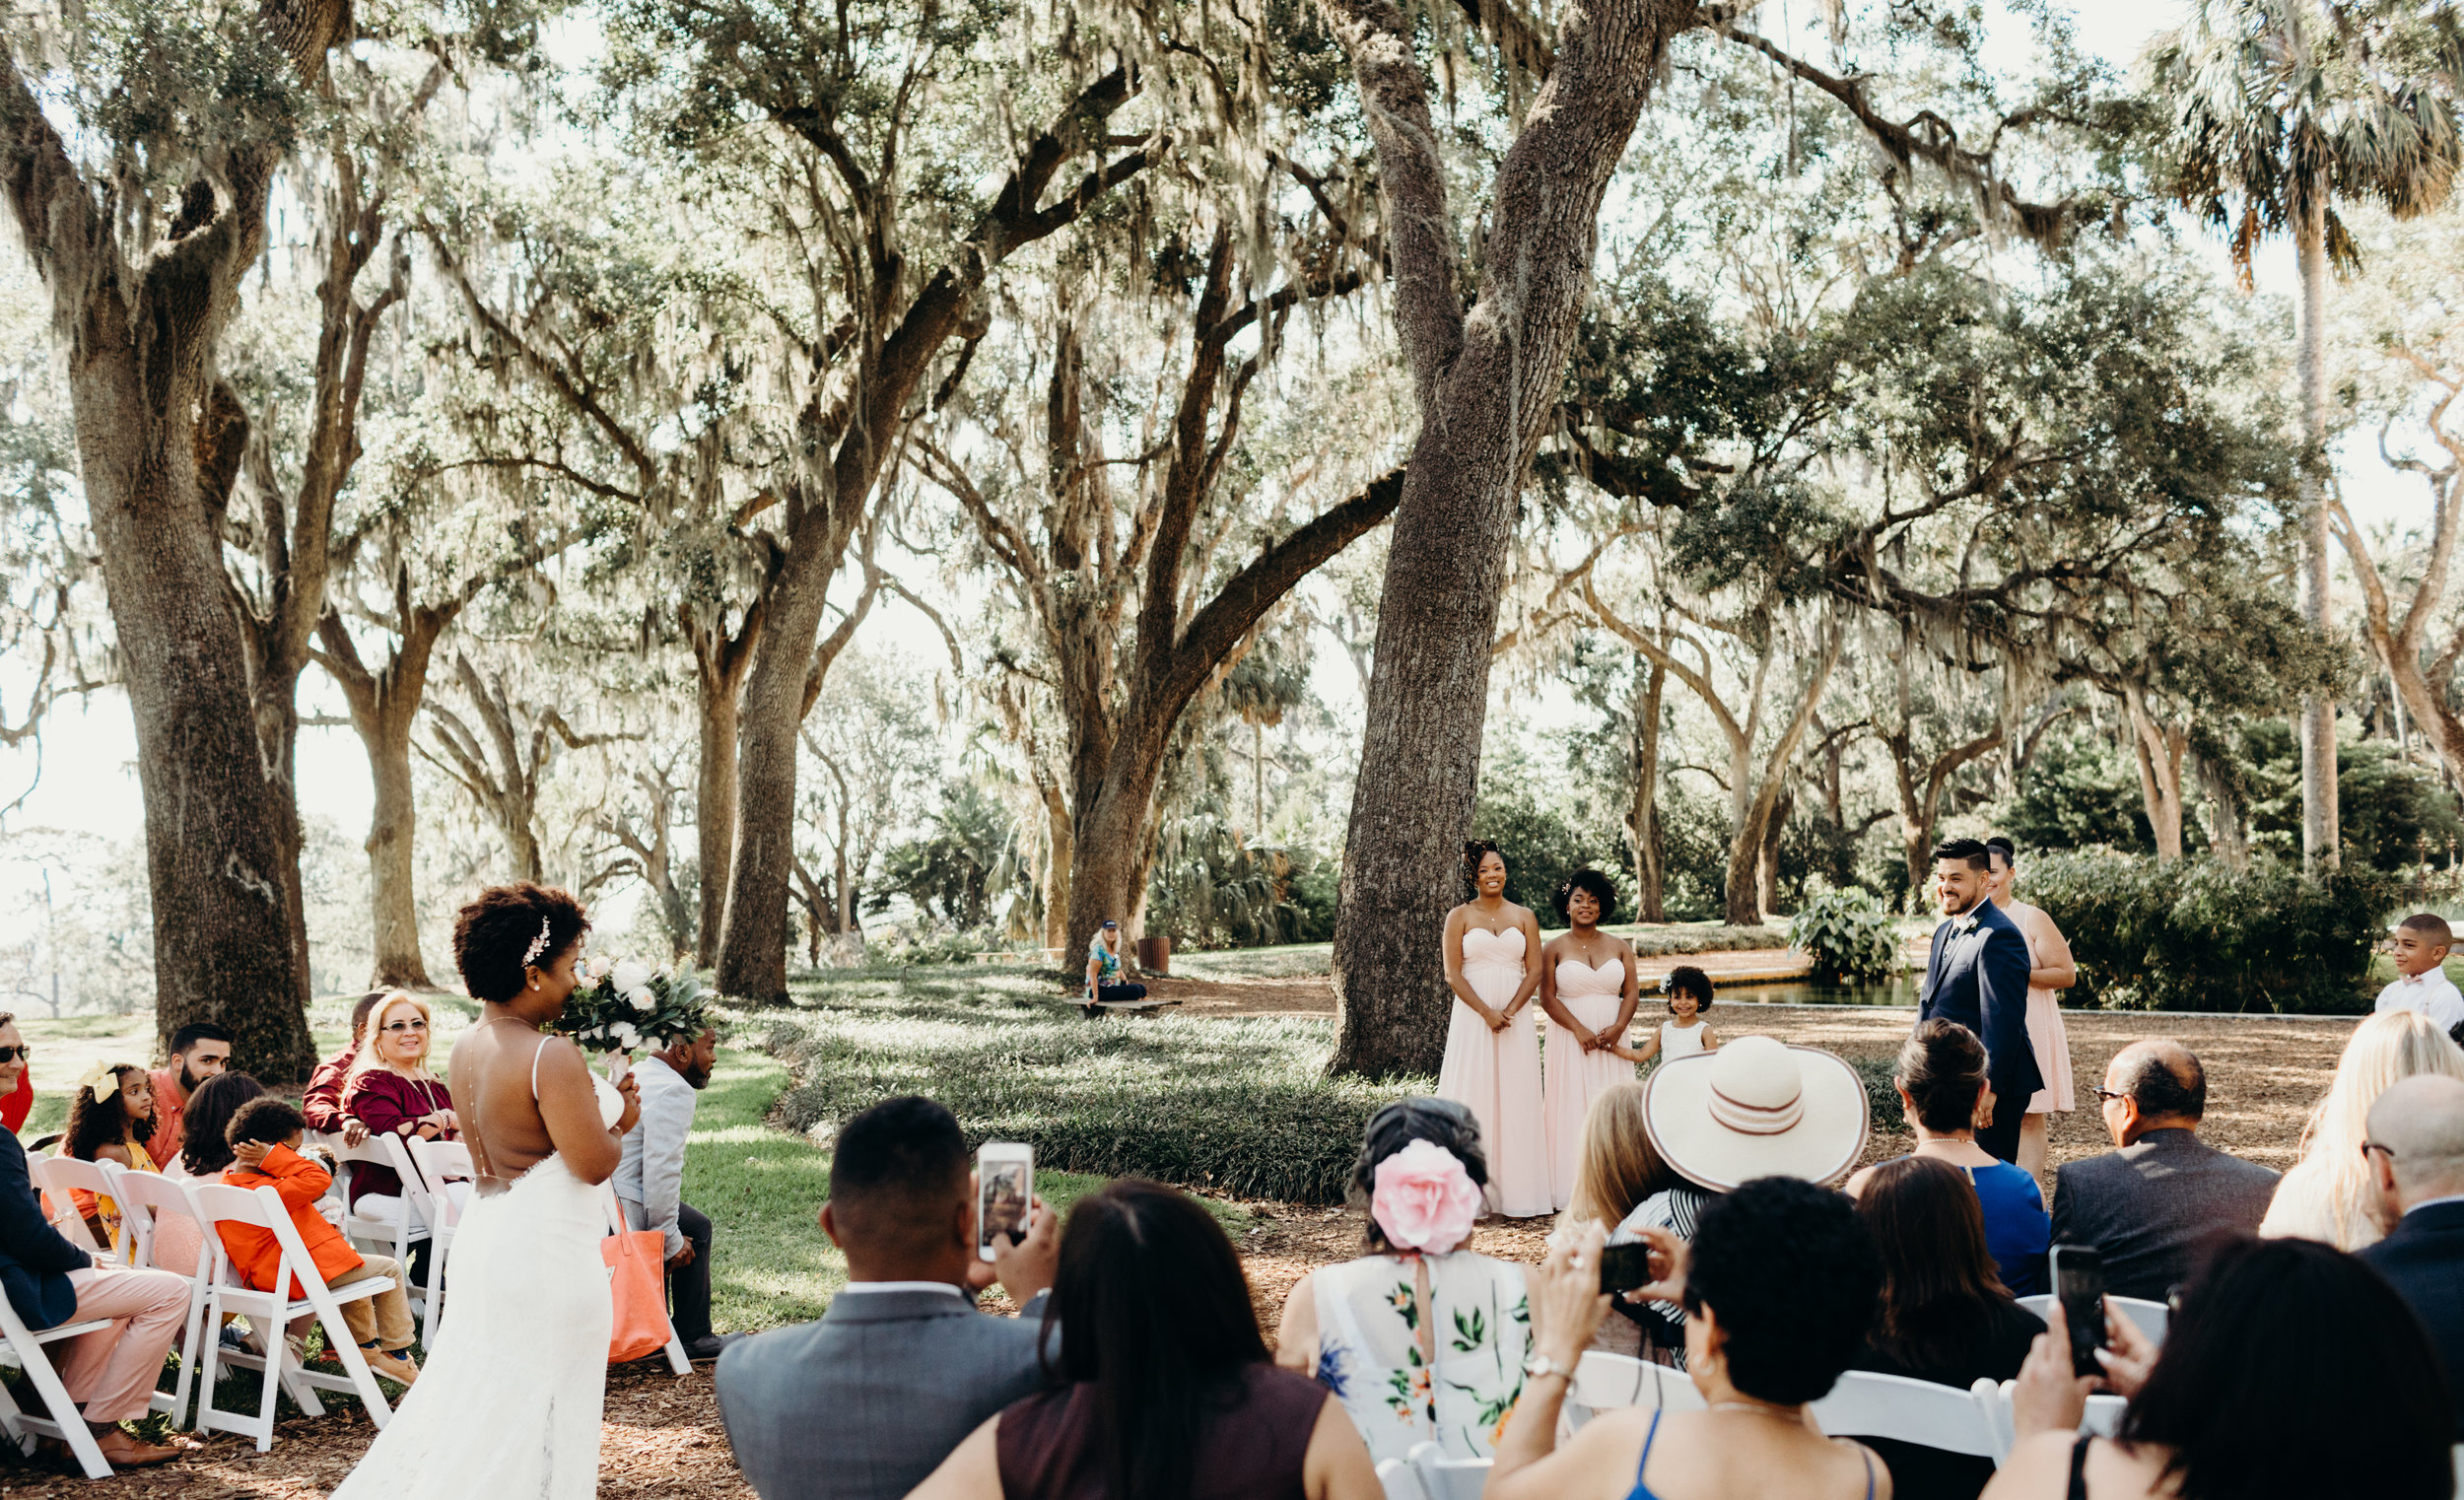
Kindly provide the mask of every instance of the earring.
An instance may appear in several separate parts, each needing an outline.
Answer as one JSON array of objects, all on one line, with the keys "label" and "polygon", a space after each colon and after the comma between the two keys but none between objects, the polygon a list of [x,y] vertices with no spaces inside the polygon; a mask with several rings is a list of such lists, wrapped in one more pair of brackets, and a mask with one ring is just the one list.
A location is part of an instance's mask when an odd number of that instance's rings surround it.
[{"label": "earring", "polygon": [[536,990],[540,989],[539,982],[534,978],[529,985],[530,989]]}]

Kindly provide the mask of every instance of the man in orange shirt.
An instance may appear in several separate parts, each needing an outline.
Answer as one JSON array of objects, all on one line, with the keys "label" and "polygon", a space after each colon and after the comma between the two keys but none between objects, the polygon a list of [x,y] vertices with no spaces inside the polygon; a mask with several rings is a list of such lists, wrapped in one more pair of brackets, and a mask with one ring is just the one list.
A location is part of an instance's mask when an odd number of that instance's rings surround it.
[{"label": "man in orange shirt", "polygon": [[170,1064],[151,1073],[156,1103],[156,1129],[149,1141],[149,1151],[160,1161],[169,1162],[177,1159],[184,1139],[183,1117],[188,1098],[205,1079],[225,1071],[230,1061],[234,1041],[231,1031],[214,1023],[192,1023],[178,1028],[171,1037]]}]

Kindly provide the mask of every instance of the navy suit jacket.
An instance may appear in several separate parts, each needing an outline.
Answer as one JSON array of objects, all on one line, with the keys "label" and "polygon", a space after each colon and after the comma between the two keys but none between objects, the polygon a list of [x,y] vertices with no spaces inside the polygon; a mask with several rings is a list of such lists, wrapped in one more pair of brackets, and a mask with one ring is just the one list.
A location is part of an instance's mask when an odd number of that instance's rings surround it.
[{"label": "navy suit jacket", "polygon": [[2464,1440],[2464,1201],[2430,1204],[2406,1214],[2390,1236],[2357,1253],[2396,1288],[2421,1322],[2445,1370],[2450,1398],[2456,1404],[2458,1438]]},{"label": "navy suit jacket", "polygon": [[45,1218],[32,1185],[25,1151],[15,1133],[0,1127],[0,1288],[29,1330],[45,1330],[70,1321],[76,1306],[76,1293],[67,1272],[93,1267],[94,1258],[61,1236]]},{"label": "navy suit jacket", "polygon": [[1946,919],[1935,931],[1918,1015],[1918,1023],[1938,1017],[1957,1022],[1978,1035],[1987,1053],[1989,1081],[2000,1100],[2023,1099],[2044,1085],[2026,1030],[2027,984],[2032,967],[2023,933],[1991,900],[1981,900],[1970,912],[1977,920],[1971,931],[1954,931],[1961,919]]}]

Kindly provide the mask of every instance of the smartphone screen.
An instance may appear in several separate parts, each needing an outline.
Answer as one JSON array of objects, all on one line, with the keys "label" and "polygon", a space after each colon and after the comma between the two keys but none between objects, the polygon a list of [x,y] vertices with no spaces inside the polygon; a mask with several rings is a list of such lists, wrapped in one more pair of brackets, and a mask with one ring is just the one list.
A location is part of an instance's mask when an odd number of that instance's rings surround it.
[{"label": "smartphone screen", "polygon": [[979,1256],[984,1261],[993,1261],[996,1236],[1005,1236],[1012,1245],[1024,1240],[1032,1197],[1032,1148],[1019,1143],[988,1142],[979,1152]]},{"label": "smartphone screen", "polygon": [[1605,1294],[1622,1293],[1649,1284],[1652,1278],[1649,1263],[1650,1247],[1645,1242],[1607,1244],[1602,1251],[1600,1289]]},{"label": "smartphone screen", "polygon": [[2106,1342],[2106,1327],[2103,1303],[2105,1284],[2099,1252],[2089,1247],[2061,1245],[2051,1248],[2051,1264],[2056,1293],[2068,1334],[2076,1375],[2085,1376],[2101,1375],[2104,1370],[2095,1353]]}]

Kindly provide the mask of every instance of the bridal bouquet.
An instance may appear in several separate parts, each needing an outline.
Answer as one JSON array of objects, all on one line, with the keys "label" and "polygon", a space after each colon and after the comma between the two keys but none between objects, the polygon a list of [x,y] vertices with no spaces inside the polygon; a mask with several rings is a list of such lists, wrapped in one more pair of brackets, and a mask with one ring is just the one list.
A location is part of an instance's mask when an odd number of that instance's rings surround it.
[{"label": "bridal bouquet", "polygon": [[638,960],[613,961],[593,956],[584,970],[584,983],[569,997],[557,1029],[587,1051],[631,1053],[648,1046],[655,1050],[698,1037],[709,1025],[708,1004],[697,979],[688,971],[683,973]]}]

